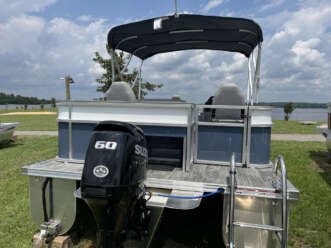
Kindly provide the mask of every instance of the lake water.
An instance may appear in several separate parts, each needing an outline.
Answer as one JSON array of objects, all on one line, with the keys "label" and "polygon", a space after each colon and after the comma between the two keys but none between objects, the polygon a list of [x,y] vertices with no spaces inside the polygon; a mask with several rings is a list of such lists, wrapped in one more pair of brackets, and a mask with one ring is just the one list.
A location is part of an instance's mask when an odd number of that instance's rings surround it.
[{"label": "lake water", "polygon": [[[328,117],[328,110],[327,108],[323,109],[317,108],[296,108],[292,113],[290,116],[290,120],[299,120],[306,121],[304,120],[315,121],[321,121],[326,122]],[[274,108],[272,112],[272,118],[275,120],[284,120],[284,113],[283,108]]]},{"label": "lake water", "polygon": [[[321,121],[326,122],[328,117],[328,110],[327,108],[323,109],[319,108],[296,108],[292,113],[290,117],[290,120],[304,120],[317,121]],[[284,112],[282,108],[274,108],[272,112],[272,118],[275,120],[284,120]],[[6,107],[7,106],[8,109],[13,109],[24,107],[24,105],[5,105],[0,105],[0,110],[2,109],[6,109]],[[28,105],[28,109],[39,109],[41,105]],[[51,105],[47,104],[43,106],[45,107],[43,108],[51,108]]]},{"label": "lake water", "polygon": [[[24,104],[9,104],[7,105],[0,105],[0,110],[7,109],[16,109],[17,106],[19,109],[24,108]],[[28,105],[28,109],[40,109],[40,105]],[[51,105],[50,104],[46,104],[45,103],[44,108],[51,108]]]}]

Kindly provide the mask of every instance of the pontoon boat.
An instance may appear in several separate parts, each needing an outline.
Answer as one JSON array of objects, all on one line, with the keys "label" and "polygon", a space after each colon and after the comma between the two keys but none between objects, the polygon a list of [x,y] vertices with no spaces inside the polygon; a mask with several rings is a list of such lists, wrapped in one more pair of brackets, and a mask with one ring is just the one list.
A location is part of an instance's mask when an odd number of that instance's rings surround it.
[{"label": "pontoon boat", "polygon": [[[215,237],[221,242],[202,247],[270,248],[275,247],[287,248],[289,225],[290,202],[298,200],[299,192],[287,179],[285,161],[281,155],[270,159],[270,144],[272,123],[270,107],[256,106],[260,77],[261,50],[263,37],[260,25],[249,19],[185,14],[176,14],[118,26],[111,29],[108,35],[108,45],[113,50],[112,62],[113,82],[106,95],[107,102],[73,101],[59,103],[58,128],[58,137],[59,152],[58,157],[23,167],[22,172],[30,177],[30,201],[32,218],[41,231],[35,240],[35,246],[56,240],[63,235],[68,235],[81,223],[84,206],[88,206],[94,217],[98,247],[153,247],[158,235],[158,226],[166,223],[170,213],[179,212],[175,223],[163,230],[166,235],[184,222],[183,216],[211,203],[213,211],[200,212],[190,218],[194,226],[186,226],[190,230],[203,224],[197,220],[205,219],[208,225],[217,227],[208,237]],[[247,57],[249,76],[246,97],[240,88],[234,84],[221,85],[207,105],[179,101],[150,101],[137,98],[128,83],[120,81],[121,75],[115,54],[117,50],[127,52],[143,61],[157,54],[192,49],[205,49],[240,53]],[[193,233],[189,238],[192,242],[201,237]],[[176,230],[178,237],[186,229]],[[141,92],[141,79],[138,75],[139,90]],[[208,244],[209,240],[204,238],[203,244]],[[187,247],[200,247],[192,244]]]}]

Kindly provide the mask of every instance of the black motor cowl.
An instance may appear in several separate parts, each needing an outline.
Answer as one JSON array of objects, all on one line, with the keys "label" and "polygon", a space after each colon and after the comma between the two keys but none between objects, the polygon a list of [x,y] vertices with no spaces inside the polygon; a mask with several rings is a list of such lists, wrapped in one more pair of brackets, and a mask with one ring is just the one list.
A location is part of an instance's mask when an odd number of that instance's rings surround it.
[{"label": "black motor cowl", "polygon": [[140,128],[127,123],[109,121],[99,123],[93,131],[87,152],[81,182],[81,194],[82,198],[87,204],[92,211],[97,225],[97,248],[121,248],[124,241],[129,236],[135,239],[140,239],[147,234],[147,227],[150,220],[150,210],[146,207],[145,190],[143,183],[146,175],[148,155],[145,136]]},{"label": "black motor cowl", "polygon": [[128,123],[116,122],[102,122],[97,125],[92,134],[85,161],[81,183],[81,192],[83,197],[102,198],[114,197],[121,189],[135,187],[143,182],[145,178],[147,165],[148,155],[145,136],[140,128]]}]

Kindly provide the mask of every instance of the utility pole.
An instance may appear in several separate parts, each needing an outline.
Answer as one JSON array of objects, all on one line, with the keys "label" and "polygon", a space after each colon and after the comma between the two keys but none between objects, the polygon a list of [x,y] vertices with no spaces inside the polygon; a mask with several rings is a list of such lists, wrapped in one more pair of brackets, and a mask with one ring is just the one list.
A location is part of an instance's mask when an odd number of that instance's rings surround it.
[{"label": "utility pole", "polygon": [[64,78],[60,78],[61,80],[65,80],[66,94],[66,101],[70,101],[71,97],[70,96],[70,84],[73,84],[74,82],[72,78],[73,77],[67,76]]}]

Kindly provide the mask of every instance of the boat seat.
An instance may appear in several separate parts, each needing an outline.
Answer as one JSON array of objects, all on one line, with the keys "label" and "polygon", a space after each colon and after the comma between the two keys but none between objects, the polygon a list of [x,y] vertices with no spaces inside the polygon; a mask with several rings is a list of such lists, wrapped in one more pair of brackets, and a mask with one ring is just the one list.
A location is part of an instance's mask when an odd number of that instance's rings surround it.
[{"label": "boat seat", "polygon": [[[243,106],[244,104],[244,98],[243,94],[241,90],[236,84],[231,83],[229,84],[225,84],[220,87],[217,91],[212,101],[213,101],[213,105],[234,105]],[[241,110],[221,109],[216,109],[214,118],[217,120],[238,120],[242,119],[241,114]]]},{"label": "boat seat", "polygon": [[113,82],[111,86],[105,95],[107,101],[121,101],[134,102],[137,100],[133,91],[129,84],[126,82],[119,81],[117,82]]}]

